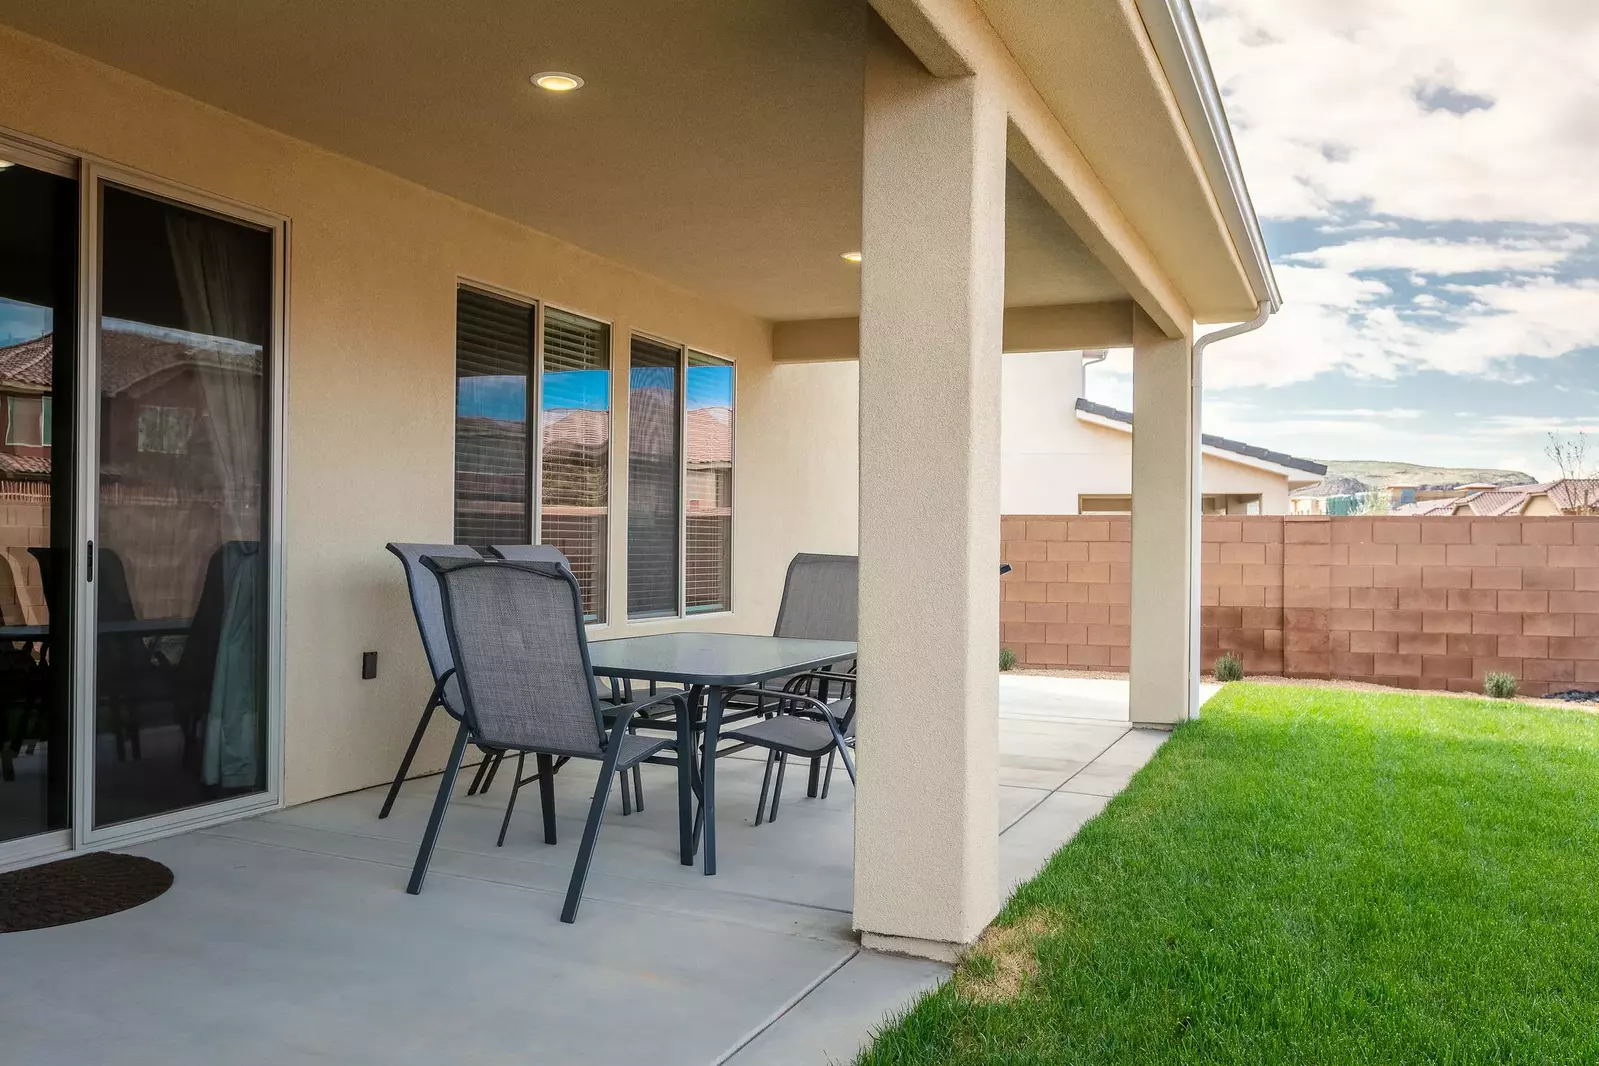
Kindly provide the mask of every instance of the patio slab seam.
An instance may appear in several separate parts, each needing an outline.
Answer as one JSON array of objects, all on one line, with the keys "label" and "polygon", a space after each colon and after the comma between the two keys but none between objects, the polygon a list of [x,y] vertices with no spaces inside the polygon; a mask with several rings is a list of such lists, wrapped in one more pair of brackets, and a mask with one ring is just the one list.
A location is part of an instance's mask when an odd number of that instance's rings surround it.
[{"label": "patio slab seam", "polygon": [[[1129,724],[1121,733],[1102,748],[1090,759],[1077,769],[1069,774],[1055,787],[1048,789],[1034,789],[1045,794],[999,831],[1001,836],[1008,832],[1043,805],[1052,796],[1063,791],[1069,791],[1066,787],[1073,779],[1086,771],[1130,733],[1133,727]],[[1023,784],[1009,787],[1022,788],[1030,787]]]}]

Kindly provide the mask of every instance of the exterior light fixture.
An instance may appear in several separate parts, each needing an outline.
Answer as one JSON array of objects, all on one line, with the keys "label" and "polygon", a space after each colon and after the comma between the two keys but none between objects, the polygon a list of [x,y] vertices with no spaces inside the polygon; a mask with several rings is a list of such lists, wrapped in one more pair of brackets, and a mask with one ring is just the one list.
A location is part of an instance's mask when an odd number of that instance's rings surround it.
[{"label": "exterior light fixture", "polygon": [[862,262],[862,253],[858,251],[847,252],[842,254],[841,258],[851,263],[858,264]]},{"label": "exterior light fixture", "polygon": [[559,93],[569,92],[577,89],[584,85],[584,80],[576,75],[570,73],[557,71],[548,71],[533,75],[530,80],[535,85],[548,91]]}]

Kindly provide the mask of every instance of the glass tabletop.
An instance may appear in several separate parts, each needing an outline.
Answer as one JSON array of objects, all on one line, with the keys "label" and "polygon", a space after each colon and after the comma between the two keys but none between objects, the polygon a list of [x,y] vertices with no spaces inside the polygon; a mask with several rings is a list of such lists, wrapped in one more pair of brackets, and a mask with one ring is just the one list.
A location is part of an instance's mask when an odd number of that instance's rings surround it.
[{"label": "glass tabletop", "polygon": [[588,649],[594,674],[641,680],[674,682],[685,685],[740,686],[787,676],[854,658],[858,650],[855,642],[735,634],[674,632],[622,638],[591,643]]}]

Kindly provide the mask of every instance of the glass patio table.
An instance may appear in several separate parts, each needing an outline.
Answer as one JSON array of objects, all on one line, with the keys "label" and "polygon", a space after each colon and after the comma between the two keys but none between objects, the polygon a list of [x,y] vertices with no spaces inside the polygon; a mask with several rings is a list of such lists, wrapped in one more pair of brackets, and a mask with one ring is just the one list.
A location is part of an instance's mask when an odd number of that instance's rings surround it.
[{"label": "glass patio table", "polygon": [[[715,834],[715,758],[727,691],[815,670],[857,657],[857,647],[854,641],[835,641],[737,634],[673,632],[595,642],[588,645],[592,671],[596,676],[679,684],[687,692],[690,714],[677,716],[679,758],[693,750],[693,732],[703,730],[704,753],[699,774],[700,813],[703,824],[705,875],[716,873]],[[680,852],[683,865],[693,865],[695,841],[687,819],[680,817]],[[684,775],[684,785],[679,794],[680,812],[692,801],[687,792],[688,775]]]}]

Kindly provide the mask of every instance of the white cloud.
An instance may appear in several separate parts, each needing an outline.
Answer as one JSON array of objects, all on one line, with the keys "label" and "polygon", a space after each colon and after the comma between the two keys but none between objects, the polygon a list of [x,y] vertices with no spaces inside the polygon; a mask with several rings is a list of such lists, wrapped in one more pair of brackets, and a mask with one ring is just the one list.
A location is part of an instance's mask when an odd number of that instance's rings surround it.
[{"label": "white cloud", "polygon": [[1403,270],[1425,275],[1454,275],[1472,273],[1548,271],[1568,261],[1573,253],[1587,246],[1590,238],[1581,233],[1546,240],[1524,239],[1502,241],[1421,239],[1392,236],[1358,239],[1289,255],[1285,262],[1328,267],[1345,272],[1381,270]]},{"label": "white cloud", "polygon": [[1507,277],[1488,284],[1442,286],[1461,302],[1429,307],[1426,317],[1402,315],[1388,301],[1393,295],[1387,285],[1330,268],[1288,265],[1277,269],[1286,304],[1263,329],[1219,344],[1206,355],[1206,387],[1281,385],[1307,380],[1322,372],[1341,371],[1362,377],[1388,379],[1425,370],[1462,374],[1491,374],[1508,379],[1514,357],[1554,358],[1579,349],[1599,346],[1599,279],[1558,280],[1545,277]]},{"label": "white cloud", "polygon": [[1599,140],[1599,5],[1589,0],[1344,0],[1200,0],[1207,49],[1221,82],[1257,209],[1265,216],[1332,218],[1340,205],[1367,204],[1370,214],[1433,220],[1447,219],[1552,223],[1599,222],[1599,182],[1592,179]]}]

